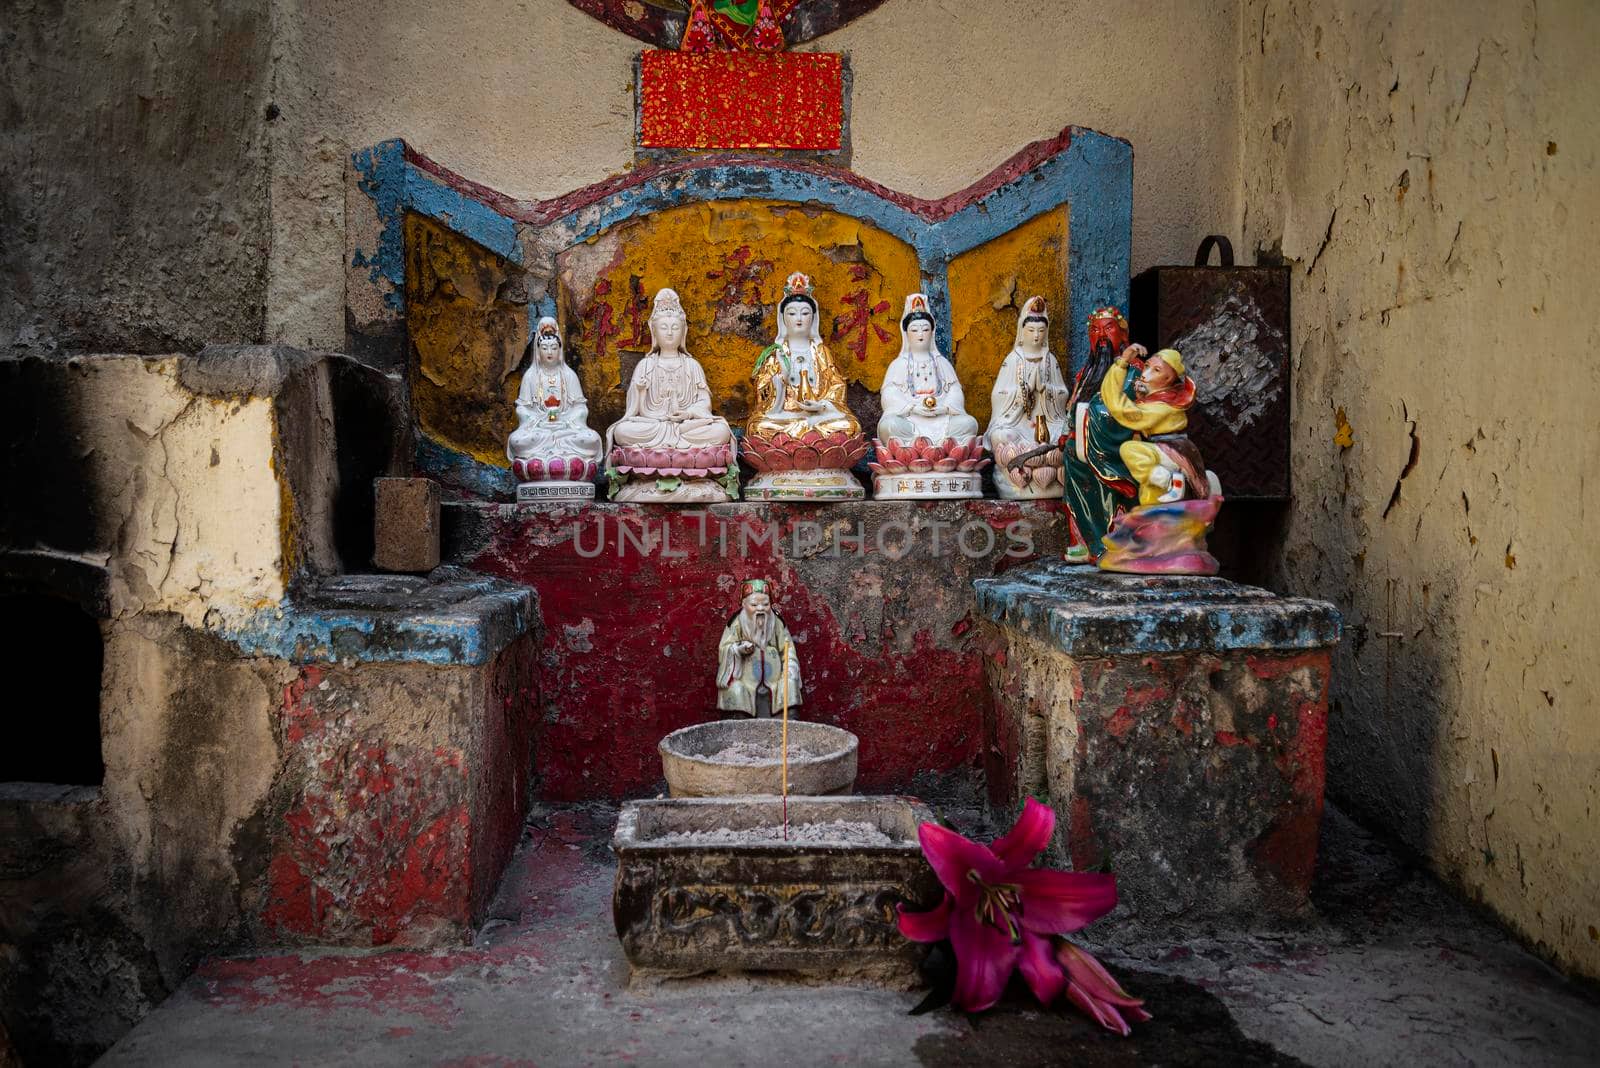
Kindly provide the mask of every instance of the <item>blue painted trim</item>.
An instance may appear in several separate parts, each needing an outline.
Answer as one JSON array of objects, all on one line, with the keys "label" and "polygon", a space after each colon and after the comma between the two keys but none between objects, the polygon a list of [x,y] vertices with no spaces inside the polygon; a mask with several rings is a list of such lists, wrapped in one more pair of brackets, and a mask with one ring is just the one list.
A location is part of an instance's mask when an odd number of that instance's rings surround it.
[{"label": "blue painted trim", "polygon": [[1290,652],[1334,647],[1341,636],[1341,615],[1330,602],[1284,597],[1258,588],[1209,577],[1151,577],[1115,574],[1049,559],[1008,571],[1004,576],[974,581],[978,611],[993,623],[1016,630],[1072,656],[1094,657],[1253,650]]},{"label": "blue painted trim", "polygon": [[523,251],[517,239],[516,221],[446,185],[413,165],[407,163],[405,189],[407,209],[430,218],[497,255],[517,265],[523,264]]},{"label": "blue painted trim", "polygon": [[394,138],[351,154],[351,162],[358,175],[357,186],[371,198],[381,227],[376,249],[355,249],[351,266],[368,268],[369,280],[376,286],[383,279],[390,287],[383,296],[385,305],[398,312],[404,311],[405,276],[404,215],[409,210],[428,217],[520,266],[524,254],[517,238],[515,221],[492,208],[449,187],[405,159],[405,142]]},{"label": "blue painted trim", "polygon": [[355,249],[351,266],[368,268],[368,277],[375,287],[382,279],[390,288],[382,295],[385,305],[400,313],[405,309],[403,215],[406,207],[407,165],[404,144],[401,140],[390,140],[352,154],[351,161],[358,175],[358,186],[372,201],[381,226],[376,249]]},{"label": "blue painted trim", "polygon": [[486,464],[418,433],[416,437],[415,465],[418,472],[445,485],[484,499],[514,500],[516,492],[516,478],[509,469]]},{"label": "blue painted trim", "polygon": [[[355,663],[423,663],[448,666],[475,666],[489,663],[514,640],[530,631],[536,616],[532,591],[501,580],[480,576],[468,579],[453,577],[440,585],[411,576],[335,576],[320,587],[290,598],[279,607],[262,611],[240,626],[218,630],[219,636],[237,645],[244,655],[274,658],[298,664],[351,661]],[[385,606],[410,599],[422,603],[413,609]],[[366,593],[372,593],[372,607],[358,604]],[[359,587],[352,596],[339,588],[352,585]]]}]

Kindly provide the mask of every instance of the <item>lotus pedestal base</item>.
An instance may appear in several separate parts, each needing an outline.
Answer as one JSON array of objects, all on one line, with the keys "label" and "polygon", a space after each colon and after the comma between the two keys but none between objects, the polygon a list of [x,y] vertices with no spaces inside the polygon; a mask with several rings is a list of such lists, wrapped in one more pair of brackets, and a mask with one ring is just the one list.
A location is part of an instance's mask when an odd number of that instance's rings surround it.
[{"label": "lotus pedestal base", "polygon": [[593,482],[553,481],[521,482],[517,488],[517,504],[526,505],[559,504],[594,500],[595,488]]},{"label": "lotus pedestal base", "polygon": [[975,472],[938,472],[916,473],[880,474],[874,476],[874,497],[881,500],[940,500],[982,498],[982,476]]},{"label": "lotus pedestal base", "polygon": [[655,477],[634,475],[611,495],[612,500],[625,503],[657,503],[690,505],[724,503],[732,499],[719,480],[705,477]]},{"label": "lotus pedestal base", "polygon": [[1003,500],[1045,500],[1060,499],[1064,497],[1063,487],[1058,480],[1042,489],[1037,488],[1033,480],[1024,488],[1018,488],[996,464],[995,481],[997,497]]},{"label": "lotus pedestal base", "polygon": [[746,500],[773,501],[793,500],[822,501],[860,500],[865,497],[864,488],[849,471],[817,469],[808,471],[790,471],[758,473],[745,487],[743,495]]}]

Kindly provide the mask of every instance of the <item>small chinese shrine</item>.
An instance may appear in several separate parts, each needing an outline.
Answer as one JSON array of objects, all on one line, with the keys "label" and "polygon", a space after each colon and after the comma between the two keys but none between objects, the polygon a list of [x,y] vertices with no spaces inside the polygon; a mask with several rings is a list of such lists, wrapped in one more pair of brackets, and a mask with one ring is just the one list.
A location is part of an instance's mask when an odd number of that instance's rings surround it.
[{"label": "small chinese shrine", "polygon": [[[100,1054],[203,965],[207,997],[299,990],[287,976],[313,958],[342,984],[354,950],[396,950],[419,988],[463,951],[482,975],[541,974],[544,947],[487,933],[611,880],[602,980],[622,991],[709,973],[852,984],[880,993],[928,985],[965,1011],[992,1008],[1015,968],[1030,993],[1126,1038],[1160,1015],[1070,936],[1098,918],[1124,934],[1313,923],[1330,735],[1346,665],[1412,641],[1422,624],[1366,618],[1343,648],[1348,603],[1327,553],[1273,593],[1267,546],[1282,540],[1305,440],[1355,447],[1347,408],[1330,404],[1331,439],[1294,407],[1291,312],[1342,216],[1316,218],[1310,256],[1255,240],[1262,262],[1244,267],[1223,234],[1184,234],[1192,266],[1137,260],[1135,159],[1148,129],[1086,98],[1101,132],[1041,103],[959,168],[893,168],[880,158],[939,154],[939,26],[904,23],[893,0],[573,0],[537,14],[464,12],[476,35],[459,62],[491,68],[507,37],[537,26],[538,90],[492,118],[552,158],[609,108],[619,144],[521,181],[516,153],[468,151],[415,114],[423,31],[324,47],[343,14],[289,3],[260,28],[284,77],[282,99],[257,100],[269,207],[256,229],[225,212],[275,313],[224,340],[158,324],[162,302],[127,287],[119,308],[152,321],[146,333],[81,333],[37,353],[38,324],[11,330],[22,357],[0,361],[11,441],[2,470],[20,505],[0,520],[0,582],[16,661],[66,664],[50,758],[6,757],[0,908],[0,1042],[76,1063]],[[1406,431],[1381,517],[1406,506],[1424,457],[1415,410],[1397,401]],[[353,120],[355,89],[382,67],[404,101]],[[1387,202],[1434,195],[1431,157],[1418,153]],[[1405,265],[1391,306],[1337,310],[1339,325],[1415,307]],[[861,43],[893,37],[930,58],[898,69]],[[910,78],[920,105],[885,121],[886,83]],[[1050,41],[1075,40],[1038,4],[1017,8]],[[208,113],[185,123],[195,152],[230,123]],[[1006,92],[1017,92],[1008,55],[980,55]],[[952,816],[1002,833],[986,846],[955,832]],[[330,79],[327,95],[290,92],[302,69]],[[141,124],[171,101],[136,90]],[[45,287],[16,269],[16,307]],[[418,1020],[447,1032],[452,1014],[417,1008]],[[191,172],[244,173],[231,158]]]}]

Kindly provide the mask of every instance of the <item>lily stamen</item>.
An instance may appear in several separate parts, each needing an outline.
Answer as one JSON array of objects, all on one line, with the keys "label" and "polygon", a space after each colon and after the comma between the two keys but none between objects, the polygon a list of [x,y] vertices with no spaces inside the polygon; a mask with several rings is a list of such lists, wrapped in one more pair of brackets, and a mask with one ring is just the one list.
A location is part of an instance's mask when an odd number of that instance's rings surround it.
[{"label": "lily stamen", "polygon": [[1014,884],[999,884],[991,886],[983,881],[976,871],[968,871],[967,878],[979,889],[980,897],[977,912],[979,919],[1006,933],[1014,944],[1021,944],[1021,933],[1013,914],[1021,911],[1021,888]]}]

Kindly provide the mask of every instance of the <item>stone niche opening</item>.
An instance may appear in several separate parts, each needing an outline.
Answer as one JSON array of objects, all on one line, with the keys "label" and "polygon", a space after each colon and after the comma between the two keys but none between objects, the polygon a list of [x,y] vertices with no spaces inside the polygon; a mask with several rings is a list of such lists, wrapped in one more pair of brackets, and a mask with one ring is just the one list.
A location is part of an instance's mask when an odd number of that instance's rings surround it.
[{"label": "stone niche opening", "polygon": [[885,370],[900,348],[899,314],[905,294],[922,290],[931,296],[940,346],[967,383],[968,410],[983,424],[995,372],[1011,346],[1020,302],[1037,293],[1051,302],[1053,350],[1074,368],[1088,357],[1084,320],[1098,305],[1126,306],[1131,236],[1131,148],[1124,140],[1069,126],[1057,135],[1028,145],[971,186],[936,200],[891,190],[842,166],[733,153],[640,164],[629,172],[545,201],[517,201],[451,171],[402,141],[387,141],[353,154],[346,197],[346,349],[373,364],[405,372],[416,435],[416,469],[468,498],[511,500],[516,489],[504,451],[530,329],[544,314],[560,322],[570,363],[584,383],[593,425],[600,430],[620,417],[632,368],[648,349],[650,300],[663,286],[676,289],[689,314],[688,347],[708,374],[715,411],[737,425],[748,415],[750,366],[773,336],[776,298],[789,271],[810,275],[822,307],[822,331],[851,384],[851,408],[871,427]]},{"label": "stone niche opening", "polygon": [[101,679],[104,651],[98,620],[70,601],[45,594],[13,594],[0,597],[0,662],[8,679],[36,679],[32,692],[42,696],[42,703],[14,699],[4,725],[7,743],[0,746],[0,782],[28,782],[78,786],[100,786],[104,777],[100,724]]}]

